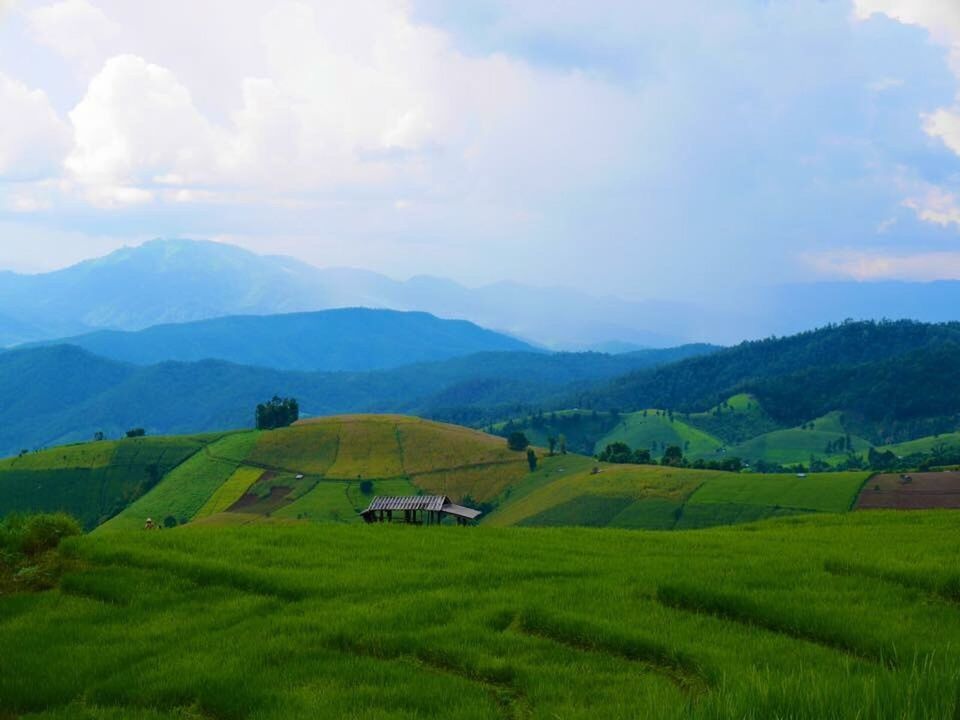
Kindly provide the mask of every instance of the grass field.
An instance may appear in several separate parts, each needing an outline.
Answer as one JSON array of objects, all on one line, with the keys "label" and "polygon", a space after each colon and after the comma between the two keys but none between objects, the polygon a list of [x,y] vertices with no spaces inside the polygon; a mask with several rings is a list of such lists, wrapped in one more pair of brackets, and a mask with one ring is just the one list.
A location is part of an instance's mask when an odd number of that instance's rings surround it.
[{"label": "grass field", "polygon": [[164,438],[139,438],[120,441],[88,443],[61,447],[0,461],[0,515],[16,511],[27,512],[64,510],[76,516],[88,530],[120,511],[159,483],[166,474],[220,436],[205,435]]},{"label": "grass field", "polygon": [[896,455],[901,457],[919,453],[929,453],[939,446],[950,449],[956,450],[960,445],[960,432],[942,434],[934,436],[929,436],[905,442],[884,446],[877,449],[884,451],[890,450]]},{"label": "grass field", "polygon": [[239,514],[218,527],[188,526],[170,531],[96,534],[68,542],[77,569],[64,576],[61,591],[0,598],[0,716],[28,720],[118,720],[339,718],[629,718],[713,720],[945,719],[957,717],[960,693],[959,514],[933,511],[796,517],[739,527],[669,534],[614,530],[250,524]]},{"label": "grass field", "polygon": [[715,459],[723,444],[720,440],[680,420],[676,415],[672,422],[667,413],[651,409],[646,411],[637,412],[621,415],[619,424],[597,441],[594,451],[599,454],[608,444],[615,442],[623,442],[633,449],[645,449],[652,450],[652,455],[658,458],[668,445],[676,445],[682,448],[686,457],[693,458]]},{"label": "grass field", "polygon": [[686,503],[677,525],[679,529],[707,527],[716,525],[749,522],[770,517],[818,512],[831,513],[844,513],[852,508],[859,493],[870,473],[847,472],[843,473],[820,473],[803,477],[787,475],[718,474],[702,484]]},{"label": "grass field", "polygon": [[493,526],[528,525],[569,525],[656,529],[688,528],[747,522],[780,515],[819,512],[845,512],[851,509],[869,473],[831,473],[806,476],[743,474],[652,466],[608,465],[573,456],[545,458],[540,469],[501,497],[502,505],[483,522]]},{"label": "grass field", "polygon": [[236,471],[239,466],[238,458],[244,458],[257,441],[258,433],[252,431],[229,435],[218,440],[195,454],[164,477],[162,482],[102,526],[106,530],[135,529],[143,526],[145,518],[151,518],[160,523],[170,516],[181,524],[193,519],[205,504]]},{"label": "grass field", "polygon": [[[729,449],[729,455],[753,462],[760,460],[787,465],[808,464],[812,455],[829,463],[842,460],[846,454],[834,452],[827,454],[826,449],[828,443],[836,443],[846,438],[845,433],[818,429],[815,422],[815,429],[806,429],[796,428],[771,432],[751,439]],[[862,454],[869,450],[870,442],[852,435],[851,442],[854,452]],[[833,425],[825,420],[824,425],[828,427]]]}]

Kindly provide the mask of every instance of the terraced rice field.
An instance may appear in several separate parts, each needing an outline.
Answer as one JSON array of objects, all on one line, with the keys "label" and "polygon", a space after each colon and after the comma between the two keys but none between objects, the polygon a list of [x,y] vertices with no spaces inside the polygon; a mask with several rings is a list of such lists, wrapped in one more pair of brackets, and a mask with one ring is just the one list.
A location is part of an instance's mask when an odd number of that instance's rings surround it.
[{"label": "terraced rice field", "polygon": [[168,720],[188,718],[255,720],[353,717],[385,720],[423,718],[631,718],[702,720],[940,719],[957,717],[960,694],[960,616],[956,559],[960,554],[960,514],[934,511],[796,517],[739,527],[670,534],[613,530],[310,525],[246,525],[247,515],[221,515],[172,531],[97,534],[71,541],[65,551],[76,564],[56,592],[0,598],[0,716],[29,720]]},{"label": "terraced rice field", "polygon": [[0,461],[0,507],[4,514],[10,512],[67,511],[76,517],[89,529],[111,517],[160,483],[163,477],[221,435],[204,435],[163,438],[140,438],[111,442],[99,442],[61,447]]}]

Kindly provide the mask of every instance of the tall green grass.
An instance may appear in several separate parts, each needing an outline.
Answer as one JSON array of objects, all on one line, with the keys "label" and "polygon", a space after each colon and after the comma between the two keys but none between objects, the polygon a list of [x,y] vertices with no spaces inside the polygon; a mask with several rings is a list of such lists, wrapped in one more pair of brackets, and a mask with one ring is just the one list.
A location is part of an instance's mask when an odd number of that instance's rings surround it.
[{"label": "tall green grass", "polygon": [[[261,720],[296,718],[668,718],[672,720],[865,718],[889,720],[956,718],[960,688],[960,614],[954,601],[937,593],[960,555],[960,516],[949,512],[871,513],[787,518],[746,526],[669,534],[614,530],[314,525],[178,528],[172,531],[99,533],[67,540],[64,549],[78,563],[58,591],[0,599],[0,718],[225,718]],[[929,588],[902,570],[934,575]]]}]

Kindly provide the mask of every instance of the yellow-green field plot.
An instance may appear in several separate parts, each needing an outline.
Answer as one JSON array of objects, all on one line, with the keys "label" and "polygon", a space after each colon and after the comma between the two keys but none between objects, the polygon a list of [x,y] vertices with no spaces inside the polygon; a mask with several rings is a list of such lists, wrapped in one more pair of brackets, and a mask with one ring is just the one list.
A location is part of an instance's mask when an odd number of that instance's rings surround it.
[{"label": "yellow-green field plot", "polygon": [[339,445],[340,424],[335,418],[325,422],[295,426],[261,433],[249,455],[244,459],[248,462],[266,467],[308,474],[322,475],[328,471],[336,459]]},{"label": "yellow-green field plot", "polygon": [[[706,479],[718,472],[631,465],[598,464],[596,474],[592,469],[582,469],[570,474],[557,473],[554,479],[515,499],[509,499],[483,522],[493,526],[526,525],[564,525],[644,527],[664,530],[672,526],[678,510],[686,499]],[[567,458],[552,458],[551,467],[561,468]]]},{"label": "yellow-green field plot", "polygon": [[336,460],[326,473],[327,477],[341,479],[384,478],[398,477],[404,474],[403,459],[397,435],[397,423],[393,418],[376,416],[365,418],[361,416],[339,418],[340,438]]},{"label": "yellow-green field plot", "polygon": [[504,439],[459,426],[415,420],[398,422],[397,427],[403,450],[405,471],[410,475],[472,465],[508,462],[525,461],[525,455],[508,450]]},{"label": "yellow-green field plot", "polygon": [[234,472],[213,494],[196,515],[195,520],[228,510],[231,506],[241,499],[256,481],[263,475],[264,471],[260,468],[245,466],[240,466]]},{"label": "yellow-green field plot", "polygon": [[105,467],[110,464],[120,443],[119,441],[100,441],[66,446],[28,453],[17,457],[0,460],[0,470],[43,470]]}]

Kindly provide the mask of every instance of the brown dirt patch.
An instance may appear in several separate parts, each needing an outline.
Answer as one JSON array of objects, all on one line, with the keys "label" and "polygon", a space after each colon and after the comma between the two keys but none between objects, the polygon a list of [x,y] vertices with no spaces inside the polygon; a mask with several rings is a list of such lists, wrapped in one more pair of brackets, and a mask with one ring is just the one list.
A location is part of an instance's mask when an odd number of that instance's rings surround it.
[{"label": "brown dirt patch", "polygon": [[246,494],[229,508],[228,512],[237,513],[249,513],[261,515],[268,515],[291,502],[288,497],[294,488],[286,486],[272,486],[266,498],[250,493]]},{"label": "brown dirt patch", "polygon": [[884,474],[875,476],[866,483],[857,500],[856,509],[960,509],[960,471],[941,472],[905,473],[911,479],[906,482],[901,474]]}]

